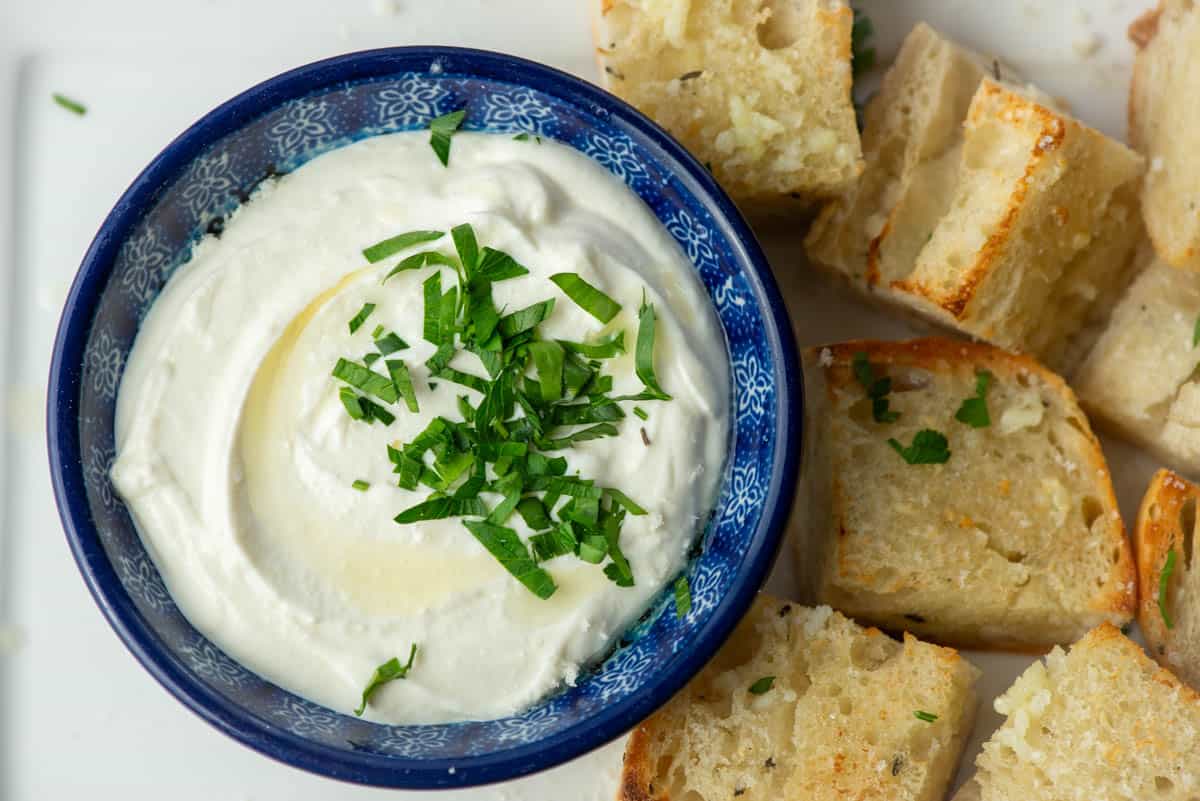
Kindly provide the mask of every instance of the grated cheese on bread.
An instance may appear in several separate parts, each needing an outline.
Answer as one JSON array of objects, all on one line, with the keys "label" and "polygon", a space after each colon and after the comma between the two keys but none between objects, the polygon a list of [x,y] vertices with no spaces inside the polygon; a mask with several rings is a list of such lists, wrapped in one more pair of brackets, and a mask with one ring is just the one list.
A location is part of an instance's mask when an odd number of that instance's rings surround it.
[{"label": "grated cheese on bread", "polygon": [[[1195,563],[1200,554],[1196,549],[1195,536],[1200,487],[1169,470],[1161,469],[1155,474],[1141,504],[1135,537],[1140,589],[1138,620],[1150,653],[1162,666],[1172,671],[1195,688],[1200,688],[1200,564]],[[1160,596],[1164,572],[1166,576],[1166,595]]]},{"label": "grated cheese on bread", "polygon": [[1195,343],[1195,326],[1200,313],[1200,273],[1177,269],[1154,257],[1152,248],[1144,245],[1138,261],[1147,264],[1114,309],[1105,329],[1071,380],[1084,406],[1098,421],[1151,450],[1169,466],[1200,478],[1200,377],[1196,370],[1200,355]]},{"label": "grated cheese on bread", "polygon": [[921,23],[908,36],[880,91],[867,107],[864,146],[867,167],[860,182],[821,211],[805,242],[810,259],[863,291],[931,322],[1010,349],[1028,352],[1055,367],[1070,365],[1084,347],[1078,341],[1132,278],[1132,257],[1141,227],[1137,212],[1137,192],[1144,162],[1136,153],[1056,109],[1035,89],[998,81],[981,58]]},{"label": "grated cheese on bread", "polygon": [[[812,801],[942,801],[975,715],[973,686],[979,672],[953,650],[923,643],[908,634],[902,644],[873,629],[863,629],[827,607],[809,609],[762,594],[717,656],[682,692],[632,732],[617,801],[774,801],[802,798]],[[749,688],[771,676],[770,688],[758,695]]]},{"label": "grated cheese on bread", "polygon": [[796,205],[791,196],[827,196],[846,188],[862,172],[862,154],[851,94],[851,10],[844,0],[595,0],[595,32],[603,85],[662,125],[704,163],[734,199],[755,206]]},{"label": "grated cheese on bread", "polygon": [[1187,100],[1200,84],[1200,11],[1193,0],[1161,0],[1157,7],[1134,22],[1129,33],[1138,50],[1134,63],[1129,105],[1129,135],[1131,144],[1146,157],[1149,167],[1141,200],[1143,214],[1148,232],[1159,257],[1173,266],[1200,271],[1200,161],[1196,160],[1200,142],[1200,106]]},{"label": "grated cheese on bread", "polygon": [[[860,621],[954,645],[991,649],[1039,650],[1072,641],[1105,620],[1121,626],[1132,618],[1137,597],[1133,561],[1101,448],[1065,382],[1030,358],[987,345],[932,338],[905,342],[858,341],[807,350],[803,355],[806,389],[806,433],[796,557],[806,601],[829,604]],[[909,464],[887,441],[910,446],[922,429],[945,436],[950,454],[945,463]],[[876,379],[890,379],[886,411],[900,415],[893,422],[877,422],[871,398],[856,373],[856,354],[863,354]],[[989,425],[977,428],[955,418],[964,400],[977,396],[980,370],[991,374],[984,397]]]},{"label": "grated cheese on bread", "polygon": [[1200,796],[1200,696],[1150,659],[1116,628],[1105,623],[1064,652],[1057,647],[1044,661],[1034,663],[993,705],[1007,719],[985,744],[976,761],[977,773],[955,796],[955,801],[1192,801]]}]

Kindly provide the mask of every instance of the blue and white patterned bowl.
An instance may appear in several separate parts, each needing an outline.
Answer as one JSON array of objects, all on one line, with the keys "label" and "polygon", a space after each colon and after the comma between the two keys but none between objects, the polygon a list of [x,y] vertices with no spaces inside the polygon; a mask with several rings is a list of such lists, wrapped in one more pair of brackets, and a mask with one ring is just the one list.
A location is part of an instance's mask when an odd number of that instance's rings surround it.
[{"label": "blue and white patterned bowl", "polygon": [[[467,786],[507,779],[558,764],[616,738],[665,702],[707,662],[745,612],[774,560],[795,481],[799,449],[800,377],[786,313],[763,255],[737,211],[706,171],[659,128],[631,108],[587,83],[535,63],[483,51],[424,47],[377,50],[334,58],[291,71],[249,90],[204,117],[166,148],[119,199],[84,258],[62,315],[49,379],[48,444],[57,502],[74,556],[98,604],[132,652],[166,689],[211,724],[254,749],[293,765],[344,780],[407,788]],[[694,603],[684,621],[668,609],[668,592],[605,660],[568,688],[519,715],[501,720],[443,725],[381,726],[324,708],[274,686],[237,664],[192,628],[173,603],[110,482],[115,399],[125,360],[145,312],[198,237],[211,230],[265,177],[293,169],[320,153],[370,135],[425,127],[434,116],[467,107],[466,129],[547,136],[579,149],[625,181],[651,208],[687,253],[711,296],[727,337],[735,394],[735,430],[719,505],[688,570]]]}]

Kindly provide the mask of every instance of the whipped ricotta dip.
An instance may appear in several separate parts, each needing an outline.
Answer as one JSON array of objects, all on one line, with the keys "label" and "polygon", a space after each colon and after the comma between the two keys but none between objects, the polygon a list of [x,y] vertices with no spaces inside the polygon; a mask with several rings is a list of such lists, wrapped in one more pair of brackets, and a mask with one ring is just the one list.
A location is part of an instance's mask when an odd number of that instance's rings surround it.
[{"label": "whipped ricotta dip", "polygon": [[[277,685],[338,711],[355,710],[378,666],[420,647],[405,680],[382,684],[371,695],[364,717],[392,725],[490,719],[522,711],[578,675],[605,652],[679,573],[714,504],[728,447],[730,384],[724,338],[696,272],[664,227],[632,191],[586,156],[555,142],[467,132],[456,134],[447,167],[431,151],[428,132],[373,137],[329,152],[262,186],[229,220],[220,236],[203,238],[154,303],[138,334],[120,385],[116,418],[117,454],[111,476],[174,600],[192,625],[233,658]],[[466,222],[483,246],[508,254],[529,272],[492,283],[493,303],[502,315],[553,298],[553,310],[537,327],[538,339],[604,344],[623,331],[625,350],[601,361],[614,398],[645,392],[635,353],[643,298],[656,315],[652,357],[658,384],[672,399],[624,401],[616,433],[544,453],[566,459],[565,477],[580,476],[623,493],[646,512],[624,516],[618,545],[632,573],[633,586],[621,586],[598,564],[568,553],[539,563],[556,588],[547,598],[533,593],[454,516],[397,524],[396,515],[431,498],[431,487],[401,488],[387,447],[409,444],[436,418],[464,421],[464,402],[478,408],[484,393],[429,373],[436,346],[425,338],[426,282],[439,272],[443,292],[455,285],[457,252],[450,231]],[[385,334],[394,334],[408,346],[387,356],[405,362],[419,411],[373,398],[393,420],[354,419],[345,403],[347,384],[330,374],[341,358],[361,363]],[[605,324],[549,278],[573,273],[621,307]],[[371,264],[363,249],[408,231],[447,232]],[[384,278],[404,257],[434,250],[446,259]],[[475,354],[459,351],[449,366],[490,381]],[[500,516],[526,547],[535,532],[519,513]],[[490,512],[503,498],[486,491],[479,496]],[[374,304],[353,334],[347,323]],[[384,360],[377,355],[370,370],[385,377]]]}]

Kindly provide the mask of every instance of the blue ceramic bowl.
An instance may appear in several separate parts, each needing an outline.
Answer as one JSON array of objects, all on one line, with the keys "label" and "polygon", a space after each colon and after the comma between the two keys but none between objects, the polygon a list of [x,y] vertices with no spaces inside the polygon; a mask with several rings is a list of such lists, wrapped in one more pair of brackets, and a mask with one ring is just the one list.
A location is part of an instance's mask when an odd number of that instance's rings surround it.
[{"label": "blue ceramic bowl", "polygon": [[[260,752],[301,768],[343,780],[405,788],[460,787],[509,779],[561,763],[618,737],[663,704],[708,661],[746,610],[770,569],[779,545],[798,467],[801,387],[788,318],[764,257],[742,218],[705,169],[653,123],[609,94],[561,72],[510,56],[453,48],[420,47],[377,50],[338,57],[293,70],[256,86],[202,118],[157,156],[114,206],[85,256],[63,311],[49,376],[48,441],[54,490],[70,546],[94,598],[133,654],[168,691],[215,727]],[[115,400],[127,354],[148,307],[197,239],[212,229],[265,177],[294,169],[316,155],[364,137],[426,126],[433,117],[467,107],[466,128],[507,133],[527,132],[559,140],[583,152],[626,182],[652,209],[692,261],[719,315],[727,340],[734,391],[735,424],[719,504],[688,569],[693,607],[680,621],[666,592],[613,652],[578,682],[519,715],[497,721],[384,727],[308,702],[247,671],[198,633],[177,610],[110,482]]]}]

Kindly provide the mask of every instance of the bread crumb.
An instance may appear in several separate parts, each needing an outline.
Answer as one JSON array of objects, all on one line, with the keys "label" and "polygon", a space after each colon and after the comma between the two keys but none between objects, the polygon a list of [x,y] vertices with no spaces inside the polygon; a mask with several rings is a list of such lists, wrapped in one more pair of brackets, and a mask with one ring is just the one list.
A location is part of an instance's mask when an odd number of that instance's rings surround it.
[{"label": "bread crumb", "polygon": [[1164,168],[1164,160],[1162,156],[1155,156],[1151,162],[1150,168],[1152,172],[1161,172]]},{"label": "bread crumb", "polygon": [[832,366],[833,362],[833,356],[831,351],[827,346],[826,348],[822,348],[819,354],[818,361],[819,365],[826,368]]},{"label": "bread crumb", "polygon": [[1102,46],[1102,41],[1098,35],[1093,32],[1089,32],[1081,37],[1076,39],[1072,44],[1073,49],[1077,56],[1084,59],[1089,58],[1095,54]]}]

